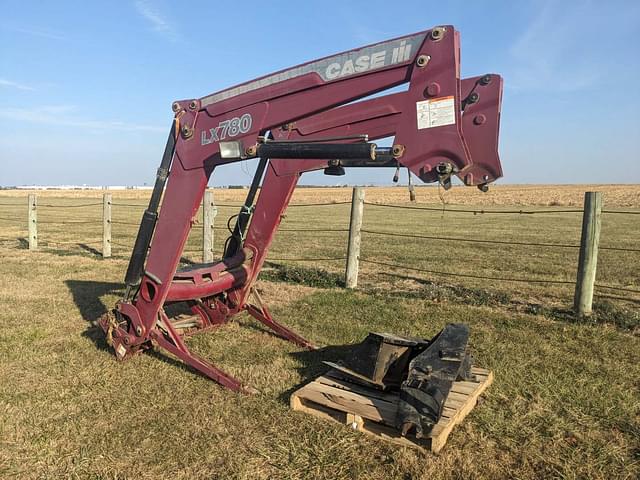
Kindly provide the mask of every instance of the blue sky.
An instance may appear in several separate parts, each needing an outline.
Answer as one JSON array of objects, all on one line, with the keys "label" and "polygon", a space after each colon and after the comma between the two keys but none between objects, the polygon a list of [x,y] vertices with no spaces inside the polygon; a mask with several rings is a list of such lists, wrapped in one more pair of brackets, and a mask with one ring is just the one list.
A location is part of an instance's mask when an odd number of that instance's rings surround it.
[{"label": "blue sky", "polygon": [[[453,24],[462,34],[462,76],[496,72],[505,78],[500,149],[505,176],[501,183],[640,183],[640,97],[636,86],[640,71],[640,1],[414,1],[235,2],[146,0],[136,1],[0,1],[0,185],[41,184],[69,184],[116,185],[152,183],[172,118],[171,101],[201,96],[271,72],[331,54],[442,24]],[[389,184],[393,173],[386,170],[351,170],[340,182]],[[211,184],[248,183],[251,166],[232,165],[215,172]],[[310,173],[306,183],[335,183],[335,178]]]}]

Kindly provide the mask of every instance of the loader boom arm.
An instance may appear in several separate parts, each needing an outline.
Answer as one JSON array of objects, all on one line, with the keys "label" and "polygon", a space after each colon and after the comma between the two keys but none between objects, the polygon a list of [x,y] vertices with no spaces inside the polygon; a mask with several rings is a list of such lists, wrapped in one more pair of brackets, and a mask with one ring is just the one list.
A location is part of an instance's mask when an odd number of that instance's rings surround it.
[{"label": "loader boom arm", "polygon": [[[285,338],[310,349],[312,344],[274,320],[258,297],[252,304],[248,301],[269,248],[301,174],[324,168],[338,174],[345,167],[405,167],[425,182],[439,182],[449,186],[451,176],[456,175],[466,184],[484,188],[502,175],[497,149],[502,83],[500,75],[492,74],[460,80],[459,33],[451,26],[443,26],[317,60],[200,98],[173,102],[174,120],[147,212],[143,216],[125,281],[127,294],[101,323],[120,360],[155,344],[167,350],[207,376],[232,389],[248,391],[241,383],[189,351],[183,334],[219,326],[240,311],[246,311]],[[259,156],[260,161],[256,176],[221,261],[178,271],[179,260],[210,177],[217,166]],[[164,307],[179,302],[185,302],[196,317],[191,323],[169,319]],[[370,141],[393,136],[393,147],[383,148]],[[405,91],[366,98],[402,84],[408,85]],[[157,214],[161,195],[163,208]]]}]

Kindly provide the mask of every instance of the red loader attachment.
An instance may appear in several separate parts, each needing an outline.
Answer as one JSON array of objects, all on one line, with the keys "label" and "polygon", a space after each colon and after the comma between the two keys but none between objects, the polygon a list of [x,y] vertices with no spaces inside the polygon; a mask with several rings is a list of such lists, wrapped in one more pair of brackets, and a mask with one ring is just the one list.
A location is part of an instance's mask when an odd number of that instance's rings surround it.
[{"label": "red loader attachment", "polygon": [[[310,342],[273,319],[253,288],[279,224],[302,172],[324,169],[326,174],[343,174],[345,167],[405,167],[425,182],[439,182],[448,188],[452,175],[483,190],[503,174],[497,151],[502,85],[502,77],[492,74],[460,80],[459,34],[451,25],[441,27],[363,47],[284,70],[198,99],[181,100],[173,103],[174,119],[149,205],[143,216],[125,280],[126,296],[99,322],[120,361],[154,345],[164,349],[208,377],[233,390],[248,392],[253,390],[188,350],[183,336],[222,325],[244,310],[278,334],[304,348],[314,348]],[[177,270],[181,254],[211,175],[217,166],[250,158],[260,158],[256,174],[221,261]],[[169,318],[166,308],[178,303],[188,306],[193,315],[189,319]],[[363,99],[406,83],[407,91]],[[380,147],[370,141],[393,136],[392,147]]]}]

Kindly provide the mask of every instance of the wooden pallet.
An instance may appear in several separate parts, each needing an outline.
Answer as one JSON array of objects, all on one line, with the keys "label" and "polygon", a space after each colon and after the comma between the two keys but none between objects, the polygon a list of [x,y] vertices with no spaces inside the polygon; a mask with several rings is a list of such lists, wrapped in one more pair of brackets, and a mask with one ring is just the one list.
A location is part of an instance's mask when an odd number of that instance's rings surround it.
[{"label": "wooden pallet", "polygon": [[290,399],[291,409],[308,413],[321,418],[331,419],[350,426],[355,429],[398,444],[427,449],[435,453],[439,452],[443,447],[454,426],[460,423],[476,405],[479,397],[493,381],[493,373],[485,369],[473,367],[472,372],[477,378],[477,382],[465,381],[455,382],[445,403],[442,417],[427,437],[418,440],[414,436],[402,437],[398,430],[394,427],[399,397],[394,393],[388,393],[354,384],[331,372],[320,377],[293,393]]}]

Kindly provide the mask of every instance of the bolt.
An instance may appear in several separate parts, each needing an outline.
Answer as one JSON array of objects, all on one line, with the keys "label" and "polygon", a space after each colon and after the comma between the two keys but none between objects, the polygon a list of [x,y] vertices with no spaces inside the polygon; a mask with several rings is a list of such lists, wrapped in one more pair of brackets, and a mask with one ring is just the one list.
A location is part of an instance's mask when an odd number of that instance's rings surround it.
[{"label": "bolt", "polygon": [[431,58],[429,55],[420,55],[417,59],[416,63],[418,67],[422,67],[426,66]]},{"label": "bolt", "polygon": [[425,93],[425,97],[433,97],[439,95],[441,89],[439,84],[435,82],[434,82],[430,84],[429,84],[426,89],[424,93]]},{"label": "bolt", "polygon": [[180,104],[178,102],[174,102],[172,105],[172,111],[174,112],[178,112],[181,108]]},{"label": "bolt", "polygon": [[248,157],[253,157],[256,155],[257,151],[257,147],[255,145],[248,147],[245,151],[245,155]]},{"label": "bolt", "polygon": [[141,326],[137,326],[135,329],[136,334],[137,336],[141,336],[143,332],[142,328]]},{"label": "bolt", "polygon": [[198,103],[194,100],[192,100],[189,105],[189,109],[192,110],[196,110],[198,106]]},{"label": "bolt", "polygon": [[446,162],[441,162],[436,165],[436,171],[439,176],[450,175],[453,171],[453,167],[450,163]]},{"label": "bolt", "polygon": [[479,83],[484,86],[488,85],[491,81],[492,78],[491,75],[487,74],[480,78],[480,80]]},{"label": "bolt", "polygon": [[393,145],[392,150],[392,155],[396,158],[401,157],[404,153],[405,149],[404,145]]},{"label": "bolt", "polygon": [[445,28],[443,27],[435,27],[431,32],[431,39],[434,41],[440,41],[443,37],[445,32]]},{"label": "bolt", "polygon": [[478,114],[480,115],[476,115],[473,119],[473,123],[476,125],[480,125],[484,124],[486,120],[486,116],[482,114]]},{"label": "bolt", "polygon": [[193,131],[188,125],[184,125],[182,128],[182,134],[184,138],[189,138],[193,135]]},{"label": "bolt", "polygon": [[479,98],[479,94],[476,92],[472,92],[467,99],[467,103],[469,104],[473,104],[478,102]]}]

